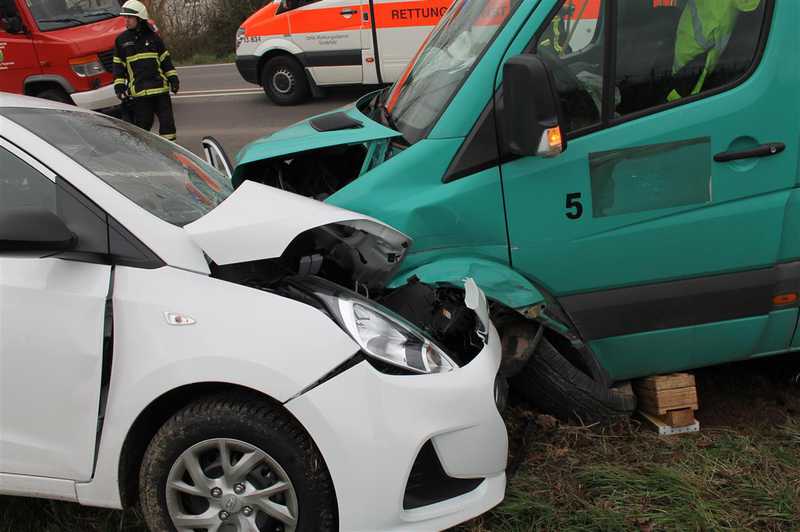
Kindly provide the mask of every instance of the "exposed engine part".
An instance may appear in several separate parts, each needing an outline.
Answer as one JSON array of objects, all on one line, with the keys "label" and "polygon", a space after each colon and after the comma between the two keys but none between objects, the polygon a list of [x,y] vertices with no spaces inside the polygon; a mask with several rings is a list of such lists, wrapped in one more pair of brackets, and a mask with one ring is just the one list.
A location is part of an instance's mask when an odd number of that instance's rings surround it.
[{"label": "exposed engine part", "polygon": [[450,353],[457,354],[461,365],[469,363],[484,347],[484,342],[478,334],[478,323],[474,312],[465,306],[463,291],[449,287],[434,287],[412,279],[410,283],[389,293],[377,300],[382,304],[424,330],[444,348]]},{"label": "exposed engine part", "polygon": [[246,167],[243,179],[253,181],[322,201],[347,185],[359,176],[367,153],[366,148],[361,144],[347,146],[339,146],[297,154],[290,159],[274,159],[251,164]]},{"label": "exposed engine part", "polygon": [[212,275],[220,279],[265,289],[276,286],[286,277],[298,275],[318,276],[367,296],[380,295],[404,256],[406,249],[386,242],[379,237],[356,228],[340,224],[332,224],[307,231],[296,237],[280,258],[239,263],[223,266],[211,264]]}]

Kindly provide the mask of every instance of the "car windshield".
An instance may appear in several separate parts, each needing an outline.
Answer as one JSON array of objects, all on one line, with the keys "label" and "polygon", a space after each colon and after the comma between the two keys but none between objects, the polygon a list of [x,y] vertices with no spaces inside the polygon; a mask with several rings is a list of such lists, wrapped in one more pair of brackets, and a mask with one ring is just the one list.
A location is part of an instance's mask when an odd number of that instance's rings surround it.
[{"label": "car windshield", "polygon": [[29,7],[41,31],[48,31],[87,24],[108,18],[119,16],[121,7],[119,0],[26,0]]},{"label": "car windshield", "polygon": [[54,146],[145,210],[174,225],[183,226],[198,219],[212,210],[234,192],[230,181],[220,173],[195,155],[175,144],[129,124],[106,116],[87,112],[21,108],[7,108],[0,111],[3,115],[24,127]]},{"label": "car windshield", "polygon": [[441,113],[503,26],[520,4],[522,0],[490,0],[483,2],[472,0],[457,0],[430,35],[418,54],[404,74],[388,94],[386,108],[394,124],[408,142],[412,144],[427,135]]}]

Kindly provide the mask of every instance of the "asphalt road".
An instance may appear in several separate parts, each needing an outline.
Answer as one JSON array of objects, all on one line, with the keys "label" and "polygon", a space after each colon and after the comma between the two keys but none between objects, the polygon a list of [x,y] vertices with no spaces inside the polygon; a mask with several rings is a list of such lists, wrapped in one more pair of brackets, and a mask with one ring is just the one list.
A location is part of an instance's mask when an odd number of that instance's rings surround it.
[{"label": "asphalt road", "polygon": [[179,143],[196,153],[201,154],[201,139],[206,136],[213,136],[222,143],[232,160],[236,153],[249,142],[311,116],[336,108],[351,102],[374,88],[356,87],[329,89],[325,98],[312,100],[303,105],[292,107],[275,106],[266,96],[261,87],[247,83],[241,77],[234,64],[221,64],[182,67],[178,68],[181,85],[180,93],[173,100]]}]

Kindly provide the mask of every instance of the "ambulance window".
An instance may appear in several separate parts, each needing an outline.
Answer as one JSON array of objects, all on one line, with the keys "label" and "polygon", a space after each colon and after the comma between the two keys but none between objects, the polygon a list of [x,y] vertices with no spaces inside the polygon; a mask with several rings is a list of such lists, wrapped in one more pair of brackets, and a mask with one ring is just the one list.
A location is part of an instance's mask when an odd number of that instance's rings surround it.
[{"label": "ambulance window", "polygon": [[602,113],[604,42],[602,27],[602,14],[606,0],[565,0],[561,7],[543,27],[536,38],[536,52],[549,67],[553,75],[564,112],[564,122],[561,127],[568,133],[599,125],[601,121]]},{"label": "ambulance window", "polygon": [[613,116],[619,117],[656,107],[725,86],[743,77],[750,69],[756,59],[765,18],[767,0],[731,0],[724,2],[711,2],[699,0],[638,0],[619,2],[616,27],[617,51],[615,85],[620,97]]},{"label": "ambulance window", "polygon": [[321,1],[322,0],[282,0],[277,13],[280,13],[293,10],[314,3]]}]

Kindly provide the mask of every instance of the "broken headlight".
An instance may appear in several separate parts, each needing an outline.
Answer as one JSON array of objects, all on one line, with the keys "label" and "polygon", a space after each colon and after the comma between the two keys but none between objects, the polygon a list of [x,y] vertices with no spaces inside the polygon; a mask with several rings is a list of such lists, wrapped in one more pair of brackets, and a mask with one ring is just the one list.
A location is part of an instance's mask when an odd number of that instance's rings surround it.
[{"label": "broken headlight", "polygon": [[452,370],[457,366],[444,352],[422,333],[409,324],[404,323],[364,301],[344,298],[339,300],[339,311],[344,328],[361,347],[364,353],[391,365],[421,374],[444,373]]}]

